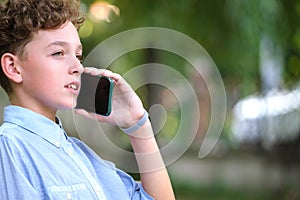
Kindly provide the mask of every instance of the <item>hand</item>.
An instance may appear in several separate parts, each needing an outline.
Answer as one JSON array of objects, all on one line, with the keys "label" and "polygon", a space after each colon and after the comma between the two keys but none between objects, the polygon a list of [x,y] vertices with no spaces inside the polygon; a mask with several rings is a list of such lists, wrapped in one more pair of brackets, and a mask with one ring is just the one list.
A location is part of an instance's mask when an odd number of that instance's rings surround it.
[{"label": "hand", "polygon": [[74,112],[81,115],[87,118],[94,119],[102,122],[106,122],[117,125],[122,128],[126,128],[130,127],[136,123],[144,114],[144,110],[143,105],[140,99],[129,84],[120,75],[105,69],[100,69],[89,67],[84,67],[84,73],[88,73],[92,75],[97,76],[101,75],[106,76],[114,80],[115,87],[114,88],[112,104],[112,113],[108,116],[103,116],[92,113],[88,113],[87,111],[81,109]]}]

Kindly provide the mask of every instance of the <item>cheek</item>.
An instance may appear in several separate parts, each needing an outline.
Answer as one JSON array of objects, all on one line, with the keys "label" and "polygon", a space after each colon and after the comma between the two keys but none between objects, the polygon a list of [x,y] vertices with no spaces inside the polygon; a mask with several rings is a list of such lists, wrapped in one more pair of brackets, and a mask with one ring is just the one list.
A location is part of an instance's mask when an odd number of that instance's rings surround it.
[{"label": "cheek", "polygon": [[44,90],[49,93],[49,92],[53,92],[57,89],[55,88],[63,87],[64,82],[64,72],[58,69],[62,69],[62,66],[59,65],[59,63],[55,63],[51,62],[52,61],[48,59],[44,59],[40,55],[40,59],[30,57],[30,62],[26,62],[22,63],[24,67],[22,68],[22,72],[23,84],[24,84],[26,88],[31,89],[30,88],[38,90],[41,92]]},{"label": "cheek", "polygon": [[50,75],[43,73],[39,73],[36,71],[32,71],[32,73],[28,73],[27,77],[26,75],[23,82],[24,86],[30,90],[31,89],[38,91],[41,93],[52,93],[55,89],[59,83],[57,77],[53,76],[55,75]]},{"label": "cheek", "polygon": [[40,85],[43,85],[44,83],[49,81],[49,77],[44,75],[43,73],[38,73],[38,71],[34,71],[33,69],[33,71],[26,73],[23,77],[24,83],[28,83],[32,84],[33,87]]},{"label": "cheek", "polygon": [[53,71],[51,67],[52,66],[47,65],[47,64],[46,60],[44,63],[40,62],[36,62],[32,61],[25,64],[25,66],[23,69],[23,74],[22,74],[24,81],[31,82],[38,84],[42,84],[43,82],[47,82],[52,80],[54,78],[53,75]]}]

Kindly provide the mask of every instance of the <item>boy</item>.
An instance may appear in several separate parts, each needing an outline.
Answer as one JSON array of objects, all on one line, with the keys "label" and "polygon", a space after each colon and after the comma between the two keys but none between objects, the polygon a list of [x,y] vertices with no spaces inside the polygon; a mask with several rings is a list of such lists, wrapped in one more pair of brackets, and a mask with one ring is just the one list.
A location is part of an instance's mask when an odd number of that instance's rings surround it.
[{"label": "boy", "polygon": [[[151,125],[143,108],[141,101],[124,79],[119,75],[109,71],[92,68],[85,68],[81,65],[82,47],[77,31],[84,20],[80,15],[79,2],[74,0],[8,0],[0,6],[0,51],[1,59],[0,84],[8,95],[11,104],[4,109],[4,121],[0,129],[0,199],[11,199],[15,200],[28,199],[82,199],[86,200],[99,199],[174,199],[173,193],[169,178],[151,129]],[[75,138],[68,137],[62,127],[61,121],[55,116],[58,109],[71,109],[75,107],[80,87],[80,77],[82,73],[89,73],[93,75],[104,75],[114,79],[115,87],[112,112],[110,116],[106,117],[88,113],[83,110],[77,110],[78,114],[101,121],[116,124],[129,134],[130,141],[136,156],[141,174],[141,183],[135,182],[130,176],[118,169],[111,163],[103,160],[82,142]]]}]

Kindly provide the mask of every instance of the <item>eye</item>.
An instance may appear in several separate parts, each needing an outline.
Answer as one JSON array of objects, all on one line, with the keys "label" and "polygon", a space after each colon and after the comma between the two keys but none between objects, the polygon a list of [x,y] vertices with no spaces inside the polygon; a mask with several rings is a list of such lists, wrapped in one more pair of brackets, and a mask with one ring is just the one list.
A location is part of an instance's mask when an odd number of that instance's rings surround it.
[{"label": "eye", "polygon": [[58,51],[52,54],[54,56],[63,56],[64,54],[64,52],[62,51]]},{"label": "eye", "polygon": [[83,62],[84,56],[80,54],[75,56],[77,57],[77,58],[80,62],[81,64]]}]

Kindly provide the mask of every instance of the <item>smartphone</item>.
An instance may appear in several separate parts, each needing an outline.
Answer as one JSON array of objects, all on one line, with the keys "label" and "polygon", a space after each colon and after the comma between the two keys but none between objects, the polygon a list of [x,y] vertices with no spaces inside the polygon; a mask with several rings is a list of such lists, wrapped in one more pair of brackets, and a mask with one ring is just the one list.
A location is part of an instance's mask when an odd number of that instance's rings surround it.
[{"label": "smartphone", "polygon": [[105,76],[95,76],[85,73],[84,72],[81,76],[81,86],[79,94],[77,98],[77,102],[76,109],[83,109],[89,112],[92,112],[97,114],[106,116],[110,115],[112,107],[112,97],[114,85],[114,83],[112,79]]}]

